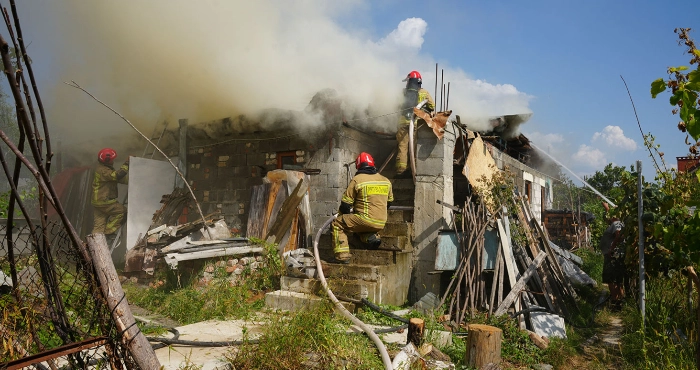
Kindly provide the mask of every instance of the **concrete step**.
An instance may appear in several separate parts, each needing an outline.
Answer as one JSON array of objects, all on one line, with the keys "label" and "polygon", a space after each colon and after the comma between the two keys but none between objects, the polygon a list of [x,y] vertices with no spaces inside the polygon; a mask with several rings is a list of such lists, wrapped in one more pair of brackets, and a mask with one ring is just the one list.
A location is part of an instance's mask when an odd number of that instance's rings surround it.
[{"label": "concrete step", "polygon": [[403,236],[408,237],[411,241],[413,238],[413,223],[399,222],[387,222],[383,230],[378,233],[382,238],[385,236]]},{"label": "concrete step", "polygon": [[[411,242],[412,234],[412,226],[404,227],[404,230],[410,235],[402,236],[395,236],[385,235],[383,230],[380,235],[382,241],[378,249],[392,251],[412,251],[413,247]],[[332,238],[330,234],[322,234],[319,240],[319,250],[327,250],[332,251],[333,247]],[[353,235],[349,237],[349,242],[351,250],[367,250],[367,245],[361,242],[356,236]],[[396,230],[401,228],[403,226],[397,226]]]},{"label": "concrete step", "polygon": [[[325,298],[310,294],[279,290],[277,291],[267,293],[265,297],[265,304],[268,308],[277,310],[294,311],[307,310],[318,307],[324,303]],[[341,302],[346,309],[351,312],[355,312],[355,305],[348,302]]]},{"label": "concrete step", "polygon": [[[409,251],[375,250],[357,249],[358,248],[353,249],[352,246],[350,252],[352,256],[349,264],[368,265],[392,265],[396,263],[399,254],[412,253]],[[319,248],[319,254],[322,261],[330,261],[334,259],[334,251],[330,248]]]},{"label": "concrete step", "polygon": [[282,276],[280,279],[280,290],[307,294],[318,295],[323,289],[321,284],[319,280],[315,279],[309,279],[286,276]]},{"label": "concrete step", "polygon": [[[413,210],[395,210],[389,209],[387,217],[387,222],[408,222],[413,223]],[[413,204],[410,205],[413,206]]]}]

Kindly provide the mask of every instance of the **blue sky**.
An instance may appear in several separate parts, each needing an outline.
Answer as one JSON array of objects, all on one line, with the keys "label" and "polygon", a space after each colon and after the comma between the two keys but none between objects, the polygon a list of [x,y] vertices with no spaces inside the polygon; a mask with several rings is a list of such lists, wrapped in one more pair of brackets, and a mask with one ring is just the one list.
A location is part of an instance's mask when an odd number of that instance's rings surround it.
[{"label": "blue sky", "polygon": [[[122,121],[62,82],[74,80],[126,115],[135,124],[150,132],[155,122],[164,117],[204,120],[271,107],[302,109],[317,90],[328,87],[337,89],[359,107],[371,106],[377,114],[391,112],[403,85],[401,79],[413,68],[423,72],[425,88],[433,92],[435,62],[445,69],[445,82],[451,81],[450,108],[463,117],[533,112],[531,120],[520,127],[525,134],[580,175],[590,174],[611,162],[626,166],[641,158],[647,176],[654,176],[621,75],[628,81],[643,129],[655,135],[669,165],[687,152],[666,95],[652,100],[649,94],[651,80],[666,76],[666,67],[688,63],[673,31],[675,27],[700,27],[700,0],[678,0],[669,5],[660,1],[400,1],[396,0],[298,1],[267,0],[251,1],[200,0],[97,2],[68,0],[60,2],[22,2],[18,6],[51,121],[60,128],[57,137],[82,143],[125,127]],[[700,41],[700,32],[692,33]]]},{"label": "blue sky", "polygon": [[[653,176],[652,164],[645,150],[630,102],[620,75],[627,81],[644,131],[655,135],[669,165],[675,165],[675,157],[685,155],[684,134],[675,129],[678,119],[672,116],[667,94],[652,100],[649,94],[650,81],[666,75],[667,66],[686,65],[688,60],[673,31],[677,27],[698,28],[693,37],[700,40],[700,0],[686,0],[670,3],[658,1],[448,1],[436,3],[389,1],[380,2],[364,24],[373,26],[378,34],[385,34],[397,23],[409,17],[421,17],[429,24],[421,50],[435,56],[440,64],[458,65],[473,77],[495,84],[512,84],[520,91],[532,96],[530,107],[534,113],[532,119],[521,128],[539,147],[544,147],[579,174],[589,174],[610,162],[626,166],[642,159],[646,176]],[[624,136],[616,129],[605,130],[606,126],[618,126]],[[615,137],[612,146],[604,139]],[[623,138],[632,139],[636,145]]]}]

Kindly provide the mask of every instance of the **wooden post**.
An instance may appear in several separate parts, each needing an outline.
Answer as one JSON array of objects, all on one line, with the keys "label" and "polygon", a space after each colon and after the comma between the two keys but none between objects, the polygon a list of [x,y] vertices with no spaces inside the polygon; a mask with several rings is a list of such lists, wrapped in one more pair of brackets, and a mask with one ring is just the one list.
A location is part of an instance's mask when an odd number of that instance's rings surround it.
[{"label": "wooden post", "polygon": [[160,364],[151,345],[135,324],[135,320],[131,312],[112,260],[104,234],[92,234],[87,236],[88,249],[93,261],[102,292],[112,313],[118,331],[122,333],[122,342],[127,345],[129,352],[141,369],[146,370],[160,370]]},{"label": "wooden post", "polygon": [[408,325],[407,342],[412,343],[417,347],[415,348],[420,348],[422,344],[424,328],[424,320],[419,318],[411,318]]},{"label": "wooden post", "polygon": [[497,365],[501,363],[501,352],[502,330],[496,327],[480,324],[470,324],[468,327],[468,335],[465,361],[466,367],[479,369],[488,364],[493,364]]}]

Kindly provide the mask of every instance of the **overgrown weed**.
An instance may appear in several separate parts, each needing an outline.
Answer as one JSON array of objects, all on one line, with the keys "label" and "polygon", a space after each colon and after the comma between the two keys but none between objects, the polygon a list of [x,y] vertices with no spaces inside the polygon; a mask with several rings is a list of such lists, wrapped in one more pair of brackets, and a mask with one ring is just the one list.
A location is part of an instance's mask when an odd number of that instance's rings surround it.
[{"label": "overgrown weed", "polygon": [[183,288],[178,288],[180,280],[176,272],[167,271],[160,277],[165,280],[165,284],[155,287],[144,288],[130,284],[124,285],[129,301],[139,306],[167,317],[184,324],[199,322],[214,319],[248,319],[252,313],[262,308],[264,304],[264,293],[279,288],[279,278],[281,274],[281,263],[275,246],[265,244],[265,264],[261,268],[254,270],[247,268],[243,271],[236,283],[232,283],[224,267],[217,267],[214,272],[214,278],[205,287],[199,287],[196,283],[197,279],[192,279]]},{"label": "overgrown weed", "polygon": [[364,335],[346,333],[350,323],[344,318],[333,313],[332,304],[325,300],[317,307],[295,312],[280,312],[276,315],[269,315],[261,333],[258,344],[248,342],[229,354],[227,359],[235,369],[365,369],[383,369],[383,364],[372,342]]}]

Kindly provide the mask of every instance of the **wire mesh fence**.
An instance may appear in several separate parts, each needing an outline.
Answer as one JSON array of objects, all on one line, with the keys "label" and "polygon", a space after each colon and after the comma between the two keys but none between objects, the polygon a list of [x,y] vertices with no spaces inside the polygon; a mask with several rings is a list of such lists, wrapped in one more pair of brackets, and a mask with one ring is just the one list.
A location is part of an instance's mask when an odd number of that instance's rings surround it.
[{"label": "wire mesh fence", "polygon": [[120,335],[112,321],[110,311],[103,299],[93,269],[73,245],[62,223],[50,222],[43,227],[36,221],[17,220],[9,233],[6,220],[0,220],[0,313],[0,369],[22,368],[30,365],[38,369],[79,368],[138,368],[119,339]]}]

